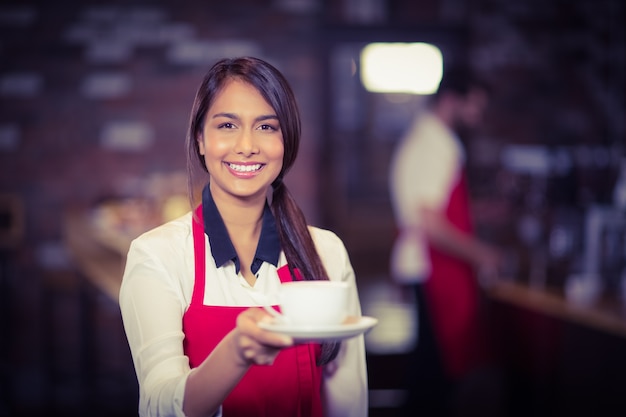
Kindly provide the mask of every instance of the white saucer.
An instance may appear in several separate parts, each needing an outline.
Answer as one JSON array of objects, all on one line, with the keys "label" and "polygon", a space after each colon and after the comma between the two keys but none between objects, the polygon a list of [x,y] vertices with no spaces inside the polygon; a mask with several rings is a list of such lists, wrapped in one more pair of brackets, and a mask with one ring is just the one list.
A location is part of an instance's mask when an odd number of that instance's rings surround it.
[{"label": "white saucer", "polygon": [[340,340],[357,336],[366,332],[378,323],[378,319],[365,316],[359,317],[349,317],[345,323],[339,325],[331,326],[309,327],[297,326],[286,323],[281,323],[276,321],[264,322],[259,322],[259,327],[274,332],[290,336],[296,341],[300,342],[304,341],[317,342]]}]

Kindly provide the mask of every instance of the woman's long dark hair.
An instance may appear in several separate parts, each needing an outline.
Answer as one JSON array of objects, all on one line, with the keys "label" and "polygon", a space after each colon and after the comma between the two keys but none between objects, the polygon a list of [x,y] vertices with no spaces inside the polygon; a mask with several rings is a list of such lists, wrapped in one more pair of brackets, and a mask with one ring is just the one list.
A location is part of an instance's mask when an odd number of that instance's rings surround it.
[{"label": "woman's long dark hair", "polygon": [[[292,277],[296,268],[306,280],[328,280],[329,278],[313,242],[304,214],[291,195],[283,179],[296,160],[300,142],[301,126],[299,110],[292,90],[286,79],[274,66],[260,59],[251,57],[232,58],[219,61],[211,67],[205,76],[197,92],[192,110],[189,129],[187,134],[188,166],[190,190],[193,194],[193,179],[194,167],[199,161],[204,171],[208,170],[199,149],[198,138],[203,130],[206,115],[216,96],[230,79],[239,79],[255,87],[276,112],[283,136],[284,152],[282,169],[272,185],[273,191],[271,206],[276,222],[281,243]],[[324,343],[322,347],[322,355],[318,361],[319,365],[327,363],[336,357],[340,343]]]}]

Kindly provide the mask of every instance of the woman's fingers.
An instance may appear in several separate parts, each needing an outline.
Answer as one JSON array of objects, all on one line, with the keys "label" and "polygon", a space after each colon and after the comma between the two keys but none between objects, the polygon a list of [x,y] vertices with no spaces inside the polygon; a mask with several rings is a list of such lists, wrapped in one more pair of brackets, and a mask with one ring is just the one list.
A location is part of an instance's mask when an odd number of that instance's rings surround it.
[{"label": "woman's fingers", "polygon": [[258,321],[265,320],[270,316],[260,308],[250,308],[241,313],[237,319],[237,333],[238,331],[237,343],[241,358],[247,363],[262,365],[268,365],[272,364],[279,352],[284,348],[293,345],[293,341],[290,337],[265,330],[258,326]]}]

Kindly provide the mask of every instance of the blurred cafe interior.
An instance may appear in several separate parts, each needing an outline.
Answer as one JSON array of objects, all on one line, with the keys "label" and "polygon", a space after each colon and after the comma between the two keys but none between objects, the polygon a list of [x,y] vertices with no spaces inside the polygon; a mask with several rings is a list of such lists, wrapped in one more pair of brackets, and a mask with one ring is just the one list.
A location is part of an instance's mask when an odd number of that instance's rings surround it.
[{"label": "blurred cafe interior", "polygon": [[268,60],[284,72],[294,88],[303,118],[303,140],[298,161],[287,179],[311,223],[334,231],[344,240],[355,269],[364,314],[379,318],[379,324],[366,335],[371,416],[396,416],[407,394],[402,376],[414,344],[414,304],[389,277],[389,252],[396,231],[389,200],[387,170],[392,149],[427,96],[416,92],[370,90],[363,79],[366,45],[422,43],[435,46],[447,63],[464,63],[490,82],[493,94],[484,125],[466,141],[467,161],[476,234],[506,251],[506,265],[496,283],[477,294],[495,336],[501,360],[495,372],[467,387],[465,415],[484,416],[497,405],[499,416],[625,416],[626,410],[626,182],[624,2],[620,0],[234,0],[230,1],[118,0],[2,0],[0,10],[0,417],[57,415],[74,416],[137,416],[137,384],[116,301],[125,254],[132,237],[187,210],[184,141],[193,95],[207,67],[223,56],[255,55]]}]

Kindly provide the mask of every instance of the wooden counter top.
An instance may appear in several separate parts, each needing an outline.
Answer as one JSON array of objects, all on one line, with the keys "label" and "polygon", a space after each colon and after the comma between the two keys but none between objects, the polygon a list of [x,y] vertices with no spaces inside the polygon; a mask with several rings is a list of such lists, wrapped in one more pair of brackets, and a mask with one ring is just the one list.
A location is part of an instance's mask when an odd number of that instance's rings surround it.
[{"label": "wooden counter top", "polygon": [[545,288],[539,289],[532,288],[523,283],[501,280],[487,290],[487,295],[494,299],[548,315],[563,319],[611,333],[626,338],[626,305],[615,299],[602,298],[588,305],[568,301],[563,294],[563,292],[556,289]]}]

